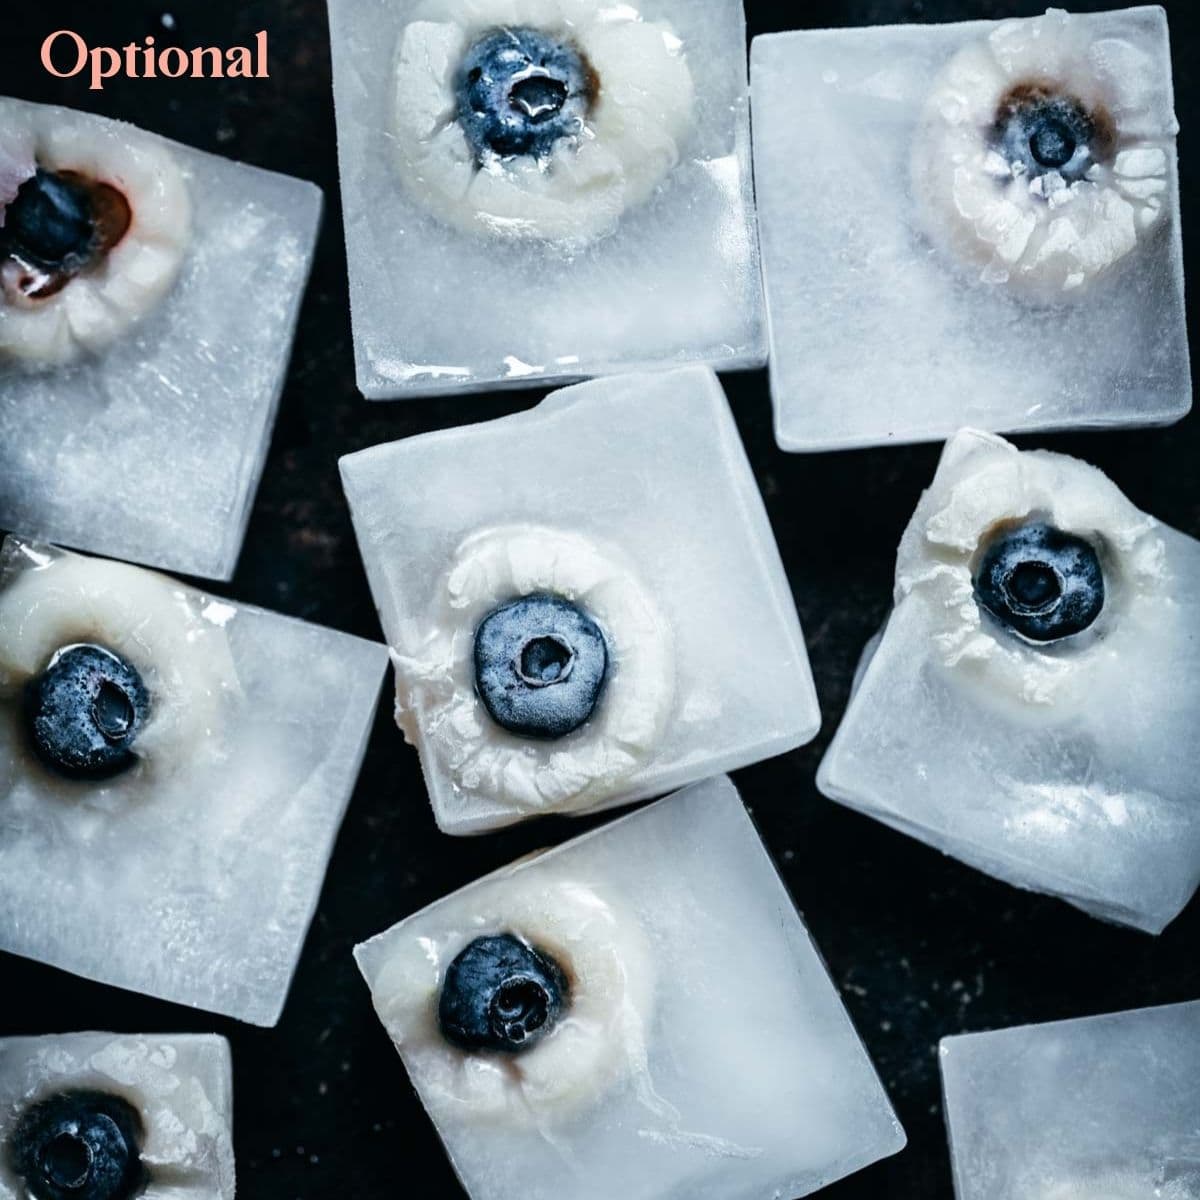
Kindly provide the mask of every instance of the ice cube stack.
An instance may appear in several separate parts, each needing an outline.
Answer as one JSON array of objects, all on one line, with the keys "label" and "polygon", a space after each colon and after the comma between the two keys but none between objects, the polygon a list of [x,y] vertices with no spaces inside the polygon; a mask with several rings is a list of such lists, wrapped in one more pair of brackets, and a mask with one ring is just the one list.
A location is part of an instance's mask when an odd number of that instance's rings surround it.
[{"label": "ice cube stack", "polygon": [[[1020,887],[1052,894],[1101,919],[1159,934],[1199,886],[1200,542],[1138,510],[1103,474],[1074,458],[1011,446],[996,433],[1162,425],[1191,408],[1170,51],[1162,9],[764,35],[746,56],[742,0],[328,0],[356,382],[373,401],[586,380],[500,419],[355,450],[340,474],[387,648],[51,543],[220,580],[232,576],[280,395],[322,203],[313,185],[215,158],[99,116],[0,99],[0,523],[15,530],[0,549],[0,947],[93,980],[260,1025],[278,1022],[364,752],[389,654],[399,729],[416,748],[438,828],[473,835],[551,814],[582,816],[680,791],[471,882],[354,949],[374,1006],[471,1200],[784,1200],[809,1194],[904,1148],[906,1136],[825,964],[726,772],[790,751],[817,736],[820,710],[796,607],[751,461],[715,371],[768,365],[779,448],[806,452],[946,439],[941,462],[898,547],[892,614],[862,655],[846,711],[816,776],[820,791]],[[1194,1077],[1200,1064],[1200,1003],[943,1039],[945,1111],[958,1200],[1200,1200]],[[165,1192],[233,1200],[230,1055],[220,1037],[87,1034],[8,1038],[0,1028],[0,1200],[123,1200]]]}]

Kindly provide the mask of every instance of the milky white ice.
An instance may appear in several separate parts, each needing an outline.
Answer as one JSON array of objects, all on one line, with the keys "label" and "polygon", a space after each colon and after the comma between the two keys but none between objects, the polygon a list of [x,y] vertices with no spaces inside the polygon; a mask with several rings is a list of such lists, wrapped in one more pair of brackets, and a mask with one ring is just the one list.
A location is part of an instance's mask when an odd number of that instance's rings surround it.
[{"label": "milky white ice", "polygon": [[[128,201],[129,228],[112,249],[40,298],[0,299],[0,527],[97,553],[211,578],[228,578],[233,573],[271,433],[320,216],[321,194],[313,185],[211,156],[113,120],[54,107],[0,99],[0,195],[36,160],[43,169],[62,168],[65,180],[78,170],[109,189],[104,194],[119,228],[121,205]],[[10,276],[18,267],[0,229],[0,255]],[[12,154],[27,156],[10,170]]]},{"label": "milky white ice", "polygon": [[[586,383],[554,394],[532,411],[479,425],[412,438],[348,456],[340,463],[357,535],[396,668],[397,720],[419,750],[438,824],[449,833],[477,833],[547,811],[583,812],[628,802],[792,748],[814,736],[820,717],[803,638],[763,504],[720,385],[709,370],[694,369]],[[571,731],[548,738],[502,726],[480,697],[477,631],[484,618],[509,602],[544,594],[563,598],[599,624],[609,653],[599,698]],[[510,687],[521,691],[515,666]]]},{"label": "milky white ice", "polygon": [[232,1137],[232,1071],[229,1047],[224,1038],[211,1035],[135,1035],[104,1033],[74,1033],[0,1039],[0,1200],[22,1200],[34,1194],[13,1171],[13,1142],[25,1116],[37,1105],[69,1093],[98,1093],[131,1107],[139,1124],[141,1162],[147,1177],[146,1194],[189,1200],[233,1200],[235,1193],[235,1164]]},{"label": "milky white ice", "polygon": [[[408,740],[417,745],[422,721],[428,728],[430,753],[449,764],[456,784],[523,813],[584,809],[604,802],[656,747],[674,702],[675,671],[671,629],[629,566],[581,536],[539,526],[521,525],[487,529],[468,537],[458,549],[445,577],[442,611],[432,620],[430,637],[409,656],[402,649],[393,655],[397,678],[397,718]],[[579,602],[606,631],[609,648],[617,663],[602,706],[583,738],[537,744],[498,728],[481,705],[475,686],[474,631],[490,611],[514,597],[549,592]]]},{"label": "milky white ice", "polygon": [[0,357],[35,364],[60,365],[106,348],[157,307],[177,279],[191,233],[191,203],[182,172],[164,141],[117,122],[100,123],[86,114],[0,98],[0,203],[10,203],[4,197],[5,162],[16,161],[25,180],[38,168],[114,189],[128,209],[128,226],[94,264],[48,295],[42,293],[46,278],[36,269],[10,257],[0,261]]},{"label": "milky white ice", "polygon": [[[805,1195],[903,1147],[903,1133],[827,973],[729,780],[707,781],[548,852],[523,859],[408,918],[354,951],[379,1013],[471,1199],[494,1200],[518,1194],[530,1200],[691,1197],[707,1200],[760,1200]],[[563,1006],[537,1041],[516,1049],[465,1049],[442,1032],[446,993],[462,986],[449,969],[471,943],[508,935],[553,961],[563,974]],[[501,997],[510,980],[501,972],[474,982]]]},{"label": "milky white ice", "polygon": [[[934,83],[913,149],[913,192],[926,207],[929,236],[944,241],[988,281],[1028,289],[1046,297],[1075,296],[1153,233],[1169,196],[1169,152],[1174,125],[1163,126],[1153,108],[1154,92],[1142,78],[1152,66],[1134,46],[1095,36],[1088,24],[1054,8],[1039,18],[1006,21],[957,54]],[[1008,126],[997,142],[997,120]]]},{"label": "milky white ice", "polygon": [[[1100,471],[1072,458],[1044,452],[1020,452],[997,437],[967,430],[953,438],[901,541],[897,559],[895,607],[880,637],[867,650],[847,712],[817,775],[820,790],[1021,887],[1055,894],[1102,918],[1158,933],[1185,905],[1200,881],[1200,807],[1196,802],[1197,753],[1192,733],[1200,716],[1200,699],[1187,681],[1200,666],[1200,543],[1138,511]],[[1029,545],[1030,538],[1049,538],[1046,549],[1018,554],[1004,582],[1008,601],[989,594],[983,567],[1007,546]],[[1075,621],[1070,597],[1088,591],[1103,602],[1097,616]],[[1037,631],[1061,603],[1061,629]],[[1090,556],[1099,568],[1094,578],[1079,564]]]},{"label": "milky white ice", "polygon": [[[479,884],[439,907],[440,937],[385,934],[356,951],[372,988],[378,1014],[422,1087],[425,1102],[437,1120],[460,1111],[482,1122],[537,1129],[566,1119],[624,1079],[645,1073],[646,1031],[653,1004],[654,968],[649,947],[637,921],[615,900],[564,875],[518,872]],[[438,1027],[436,998],[447,967],[478,934],[492,932],[511,933],[549,955],[566,971],[570,982],[570,1016],[552,1034],[517,1056],[466,1054],[447,1044]]]},{"label": "milky white ice", "polygon": [[1200,1075],[1200,1003],[1193,1002],[943,1039],[939,1050],[957,1200],[1196,1200],[1200,1195],[1200,1138],[1195,1121]]},{"label": "milky white ice", "polygon": [[[752,50],[755,170],[771,341],[771,379],[778,442],[786,450],[806,451],[942,439],[964,426],[1010,431],[1165,424],[1183,417],[1191,403],[1175,142],[1177,132],[1166,15],[1158,6],[1089,14],[1048,13],[1032,19],[796,32],[757,37]],[[798,163],[819,164],[821,187],[799,186]]]},{"label": "milky white ice", "polygon": [[329,0],[336,112],[358,384],[366,396],[378,399],[540,384],[691,361],[742,369],[766,361],[750,163],[744,15],[741,0],[661,0],[611,5],[571,0]]},{"label": "milky white ice", "polygon": [[[103,982],[267,1026],[277,1021],[319,893],[332,844],[358,771],[387,659],[383,646],[245,606],[220,601],[142,569],[83,557],[9,538],[0,557],[0,825],[0,948]],[[148,716],[133,723],[132,762],[104,778],[63,771],[30,732],[31,685],[45,679],[58,651],[83,644],[119,656],[144,683]]]},{"label": "milky white ice", "polygon": [[[435,216],[479,233],[583,242],[612,231],[626,208],[644,202],[678,161],[693,120],[694,88],[682,41],[668,23],[645,21],[633,6],[601,7],[592,0],[426,0],[401,32],[396,56],[395,127],[398,168],[405,185]],[[533,27],[577,48],[601,82],[583,128],[575,136],[560,139],[548,156],[518,155],[478,159],[455,115],[460,64],[471,45],[493,30]]]}]

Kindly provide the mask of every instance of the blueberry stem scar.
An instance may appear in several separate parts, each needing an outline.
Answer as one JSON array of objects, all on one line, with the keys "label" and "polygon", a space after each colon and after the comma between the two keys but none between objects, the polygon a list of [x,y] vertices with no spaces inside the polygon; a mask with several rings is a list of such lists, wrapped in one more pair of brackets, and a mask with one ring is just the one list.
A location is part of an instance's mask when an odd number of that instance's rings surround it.
[{"label": "blueberry stem scar", "polygon": [[456,87],[458,120],[478,163],[524,155],[547,158],[560,142],[581,137],[599,89],[599,80],[585,57],[570,39],[534,28],[508,27],[487,31],[469,48],[459,69]]},{"label": "blueberry stem scar", "polygon": [[24,268],[19,290],[32,299],[47,298],[63,288],[72,278],[95,265],[122,240],[133,219],[127,198],[113,186],[72,171],[51,171],[40,167],[22,185],[4,212],[4,224],[0,229],[0,258],[11,260]]},{"label": "blueberry stem scar", "polygon": [[26,684],[24,700],[24,717],[31,748],[47,767],[68,778],[94,780],[115,776],[136,764],[135,742],[150,713],[150,695],[140,674],[126,659],[103,646],[81,643],[60,648],[51,658],[44,670]]},{"label": "blueberry stem scar", "polygon": [[1017,635],[1036,643],[1053,642],[1076,635],[1091,627],[1104,607],[1106,592],[1103,570],[1096,548],[1084,538],[1037,520],[1023,524],[1004,526],[997,530],[985,547],[973,581],[976,600],[991,616]]},{"label": "blueberry stem scar", "polygon": [[442,1032],[449,1042],[467,1051],[523,1052],[549,1033],[569,1003],[569,987],[565,972],[551,956],[511,932],[476,938],[461,951],[447,968],[440,996],[438,1014]]},{"label": "blueberry stem scar", "polygon": [[130,1200],[144,1190],[148,1177],[140,1156],[144,1129],[140,1113],[122,1096],[99,1091],[75,1090],[57,1093],[25,1109],[19,1116],[4,1146],[10,1166],[32,1200]]},{"label": "blueberry stem scar", "polygon": [[549,740],[566,736],[586,723],[599,701],[608,674],[608,646],[600,627],[582,607],[560,596],[538,593],[504,604],[487,615],[476,629],[473,654],[476,690],[490,718],[502,728],[519,736]]},{"label": "blueberry stem scar", "polygon": [[1096,163],[1109,161],[1114,148],[1116,133],[1111,116],[1101,107],[1089,107],[1062,86],[1041,82],[1022,82],[1010,88],[999,101],[992,129],[992,142],[1015,171],[1034,178],[1055,171],[1069,184],[1084,179]]}]

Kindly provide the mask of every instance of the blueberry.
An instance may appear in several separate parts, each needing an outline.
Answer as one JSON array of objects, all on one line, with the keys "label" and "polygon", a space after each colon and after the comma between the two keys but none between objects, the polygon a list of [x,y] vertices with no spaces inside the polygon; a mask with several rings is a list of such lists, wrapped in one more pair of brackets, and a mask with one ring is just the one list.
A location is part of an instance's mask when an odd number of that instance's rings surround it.
[{"label": "blueberry", "polygon": [[72,1091],[53,1096],[24,1111],[8,1141],[10,1166],[36,1200],[128,1200],[144,1187],[145,1176],[140,1157],[142,1122],[136,1110],[121,1097],[100,1092]]},{"label": "blueberry", "polygon": [[980,604],[996,618],[1023,637],[1038,642],[1050,642],[1077,634],[1094,624],[1105,602],[1105,583],[1098,553],[1088,541],[1044,523],[1032,523],[1007,529],[994,538],[983,554],[974,581],[975,596]]},{"label": "blueberry", "polygon": [[78,644],[58,649],[43,672],[27,684],[24,703],[27,728],[34,751],[46,765],[69,777],[84,779],[100,779],[115,775],[135,764],[134,743],[149,714],[149,694],[137,670],[118,655],[98,645]]},{"label": "blueberry", "polygon": [[484,161],[491,155],[503,157],[522,155],[547,157],[560,139],[578,137],[582,132],[597,90],[596,77],[582,55],[573,45],[531,28],[505,28],[489,32],[470,47],[460,68],[456,88],[460,122],[477,160]]},{"label": "blueberry", "polygon": [[4,225],[0,229],[0,245],[6,253],[48,271],[77,271],[91,258],[97,247],[98,236],[91,194],[88,189],[68,176],[40,169],[20,187],[16,197],[4,211]]},{"label": "blueberry", "polygon": [[477,692],[492,719],[508,731],[528,738],[554,739],[562,737],[586,723],[597,703],[607,675],[608,656],[606,641],[600,628],[580,607],[558,596],[536,593],[493,610],[477,628],[473,647]]},{"label": "blueberry", "polygon": [[449,965],[441,991],[438,1012],[441,1031],[450,1042],[468,1051],[488,1050],[512,1053],[527,1049],[553,1028],[568,1003],[568,986],[564,973],[554,960],[510,933],[476,938]]},{"label": "blueberry", "polygon": [[1054,93],[1040,86],[1023,85],[1011,90],[1001,102],[993,130],[998,148],[1010,163],[1020,166],[1030,177],[1057,171],[1068,183],[1082,179],[1096,162],[1107,158],[1111,146],[1112,126],[1104,113],[1091,113],[1075,98]]}]

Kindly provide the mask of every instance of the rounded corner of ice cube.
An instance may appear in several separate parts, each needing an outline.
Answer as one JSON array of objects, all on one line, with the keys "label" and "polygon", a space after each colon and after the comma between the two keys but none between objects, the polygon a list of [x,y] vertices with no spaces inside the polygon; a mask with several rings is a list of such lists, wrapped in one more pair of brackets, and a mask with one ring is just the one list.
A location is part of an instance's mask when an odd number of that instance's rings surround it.
[{"label": "rounded corner of ice cube", "polygon": [[902,1152],[909,1146],[909,1136],[889,1100],[888,1105],[891,1112],[891,1125],[887,1135],[881,1142],[881,1148],[880,1159],[890,1158]]},{"label": "rounded corner of ice cube", "polygon": [[836,783],[834,777],[837,770],[839,749],[837,733],[840,732],[840,727],[820,760],[815,776],[815,784],[818,791],[825,798],[839,804],[849,804],[846,789]]}]

